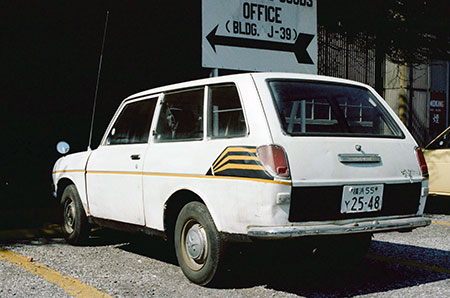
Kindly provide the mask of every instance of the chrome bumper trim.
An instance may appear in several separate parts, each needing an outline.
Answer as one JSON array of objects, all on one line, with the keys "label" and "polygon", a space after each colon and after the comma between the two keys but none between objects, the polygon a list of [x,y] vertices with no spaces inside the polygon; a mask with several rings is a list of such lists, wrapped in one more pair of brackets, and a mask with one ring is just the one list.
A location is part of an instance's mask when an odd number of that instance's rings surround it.
[{"label": "chrome bumper trim", "polygon": [[431,219],[420,216],[416,216],[414,217],[391,219],[372,219],[368,221],[359,221],[351,223],[346,222],[342,224],[336,223],[332,224],[314,225],[301,225],[271,226],[249,226],[247,229],[247,235],[253,238],[270,239],[278,239],[296,237],[319,235],[333,235],[357,233],[369,233],[404,230],[427,226],[431,224]]}]

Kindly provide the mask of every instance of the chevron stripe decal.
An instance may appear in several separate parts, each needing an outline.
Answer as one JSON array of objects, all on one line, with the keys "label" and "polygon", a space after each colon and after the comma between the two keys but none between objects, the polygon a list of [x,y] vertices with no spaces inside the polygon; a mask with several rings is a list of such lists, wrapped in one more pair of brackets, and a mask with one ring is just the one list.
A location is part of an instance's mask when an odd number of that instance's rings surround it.
[{"label": "chevron stripe decal", "polygon": [[256,147],[236,146],[232,146],[226,148],[215,161],[206,175],[221,176],[227,176],[251,178],[274,180],[274,179],[266,170],[260,161],[256,154]]}]

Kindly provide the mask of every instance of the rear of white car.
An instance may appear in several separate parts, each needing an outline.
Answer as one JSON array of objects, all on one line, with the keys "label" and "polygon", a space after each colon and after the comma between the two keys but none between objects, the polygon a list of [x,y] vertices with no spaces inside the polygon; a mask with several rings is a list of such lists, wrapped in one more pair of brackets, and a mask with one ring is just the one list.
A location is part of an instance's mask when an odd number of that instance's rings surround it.
[{"label": "rear of white car", "polygon": [[311,235],[324,235],[403,230],[429,225],[429,220],[422,217],[428,190],[427,174],[425,164],[421,164],[416,142],[385,102],[369,86],[345,80],[300,75],[272,74],[254,74],[253,77],[262,101],[274,143],[283,148],[286,154],[292,186],[289,200],[284,200],[289,203],[286,225],[260,226],[249,226],[248,231],[249,235],[262,238],[280,238]]}]

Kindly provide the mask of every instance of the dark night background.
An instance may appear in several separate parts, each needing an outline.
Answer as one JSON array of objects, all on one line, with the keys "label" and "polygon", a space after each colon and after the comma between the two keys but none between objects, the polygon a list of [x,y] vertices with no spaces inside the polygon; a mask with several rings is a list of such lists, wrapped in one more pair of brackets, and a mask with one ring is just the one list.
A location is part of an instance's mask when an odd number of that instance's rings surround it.
[{"label": "dark night background", "polygon": [[[0,1],[0,126],[2,131],[0,169],[0,214],[21,214],[12,210],[38,209],[55,206],[51,195],[51,173],[53,164],[59,156],[55,148],[57,141],[66,140],[71,146],[71,153],[86,150],[88,145],[89,129],[106,12],[110,11],[94,126],[92,148],[96,148],[111,117],[122,100],[129,95],[149,88],[208,76],[210,70],[201,68],[201,1],[82,1]],[[12,224],[3,219],[0,226]],[[30,216],[39,215],[37,211]]]},{"label": "dark night background", "polygon": [[[133,93],[155,87],[188,80],[207,77],[211,71],[201,67],[201,0],[179,1],[156,0],[140,1],[44,1],[0,0],[0,127],[1,131],[0,162],[0,229],[26,225],[33,218],[54,216],[56,203],[51,194],[51,170],[59,155],[56,150],[56,143],[62,139],[70,143],[72,153],[87,150],[89,132],[106,12],[110,11],[94,125],[92,147],[96,148],[110,119],[122,100]],[[377,37],[373,45],[382,58],[385,54],[393,61],[401,64],[422,63],[431,59],[450,60],[449,44],[450,7],[448,0],[381,0],[373,1],[351,0],[319,0],[318,4],[318,23],[331,32],[338,32],[351,39],[361,33]],[[232,72],[221,70],[221,74]]]}]

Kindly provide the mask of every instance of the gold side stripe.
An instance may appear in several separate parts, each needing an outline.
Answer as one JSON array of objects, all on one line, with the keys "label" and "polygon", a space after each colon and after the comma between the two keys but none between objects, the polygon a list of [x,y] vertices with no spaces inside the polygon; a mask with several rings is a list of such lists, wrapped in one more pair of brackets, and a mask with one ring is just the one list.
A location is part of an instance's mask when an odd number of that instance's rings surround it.
[{"label": "gold side stripe", "polygon": [[414,267],[440,273],[450,274],[450,269],[439,267],[433,265],[429,265],[416,262],[389,257],[375,255],[371,254],[366,254],[366,258],[374,260],[392,263],[409,266],[410,267]]},{"label": "gold side stripe", "polygon": [[94,287],[85,284],[81,281],[77,279],[54,270],[42,264],[32,261],[31,261],[24,256],[16,253],[12,251],[0,248],[0,259],[10,263],[29,272],[37,275],[43,278],[47,281],[63,289],[67,293],[72,296],[79,297],[112,297],[106,293],[100,291]]},{"label": "gold side stripe", "polygon": [[258,158],[255,156],[246,156],[234,155],[230,155],[224,159],[218,164],[213,168],[218,168],[222,166],[225,163],[231,160],[253,160],[258,161]]},{"label": "gold side stripe", "polygon": [[266,179],[254,178],[243,177],[225,176],[208,176],[204,175],[186,174],[181,174],[159,173],[145,173],[129,172],[107,171],[88,171],[87,174],[126,174],[139,175],[157,177],[168,177],[191,178],[214,179],[236,180],[249,181],[266,183],[286,185],[291,185],[291,181],[279,181]]},{"label": "gold side stripe", "polygon": [[87,171],[88,174],[109,174],[124,175],[122,174],[129,175],[141,175],[144,173],[140,172],[122,171]]},{"label": "gold side stripe", "polygon": [[56,171],[52,172],[52,174],[63,173],[83,173],[86,171],[84,170],[59,170],[61,171]]},{"label": "gold side stripe", "polygon": [[191,174],[179,174],[161,173],[143,173],[143,176],[162,177],[170,177],[189,178],[214,178],[214,176],[197,175]]},{"label": "gold side stripe", "polygon": [[223,172],[221,171],[237,169],[242,170],[258,170],[265,171],[265,168],[259,165],[238,164],[237,164],[227,164],[216,170],[214,170],[214,173]]},{"label": "gold side stripe", "polygon": [[256,148],[252,148],[234,147],[228,147],[219,157],[213,165],[214,168],[219,161],[220,163],[220,161],[224,156],[230,152],[241,152],[256,153]]}]

